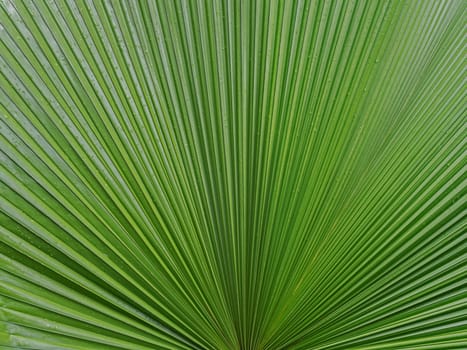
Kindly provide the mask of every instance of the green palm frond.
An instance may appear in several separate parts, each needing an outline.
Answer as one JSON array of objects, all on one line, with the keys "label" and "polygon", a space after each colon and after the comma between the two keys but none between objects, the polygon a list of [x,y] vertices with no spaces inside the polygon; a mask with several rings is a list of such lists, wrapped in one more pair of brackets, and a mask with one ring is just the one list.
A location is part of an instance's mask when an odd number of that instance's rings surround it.
[{"label": "green palm frond", "polygon": [[176,0],[0,0],[0,349],[211,349],[215,350],[344,349],[467,349],[465,226],[466,207],[465,114],[465,1],[442,1]]}]

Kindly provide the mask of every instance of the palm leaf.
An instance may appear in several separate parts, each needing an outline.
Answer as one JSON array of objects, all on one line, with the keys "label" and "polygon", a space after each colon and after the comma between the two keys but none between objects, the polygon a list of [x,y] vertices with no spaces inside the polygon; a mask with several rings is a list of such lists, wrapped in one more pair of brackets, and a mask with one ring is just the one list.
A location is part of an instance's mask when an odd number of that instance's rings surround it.
[{"label": "palm leaf", "polygon": [[185,1],[1,0],[0,13],[0,349],[371,349],[466,348],[465,176],[465,1]]}]

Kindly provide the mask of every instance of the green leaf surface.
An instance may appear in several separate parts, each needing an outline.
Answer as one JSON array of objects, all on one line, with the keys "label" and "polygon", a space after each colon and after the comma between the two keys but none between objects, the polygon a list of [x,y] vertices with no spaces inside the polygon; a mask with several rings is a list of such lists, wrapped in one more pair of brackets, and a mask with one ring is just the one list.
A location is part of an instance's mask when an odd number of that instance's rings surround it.
[{"label": "green leaf surface", "polygon": [[144,349],[280,350],[341,349],[467,349],[466,222],[465,1],[215,0],[102,0],[0,0],[0,349]]}]

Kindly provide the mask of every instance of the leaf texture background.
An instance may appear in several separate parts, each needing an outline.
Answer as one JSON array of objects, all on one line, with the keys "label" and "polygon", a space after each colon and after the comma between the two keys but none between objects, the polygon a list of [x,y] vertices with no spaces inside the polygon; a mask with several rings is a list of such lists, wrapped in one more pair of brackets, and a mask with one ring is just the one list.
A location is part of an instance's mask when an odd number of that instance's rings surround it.
[{"label": "leaf texture background", "polygon": [[0,0],[0,349],[211,349],[218,350],[341,349],[467,349],[466,322],[465,35],[466,1],[404,1],[210,0],[190,1]]}]

